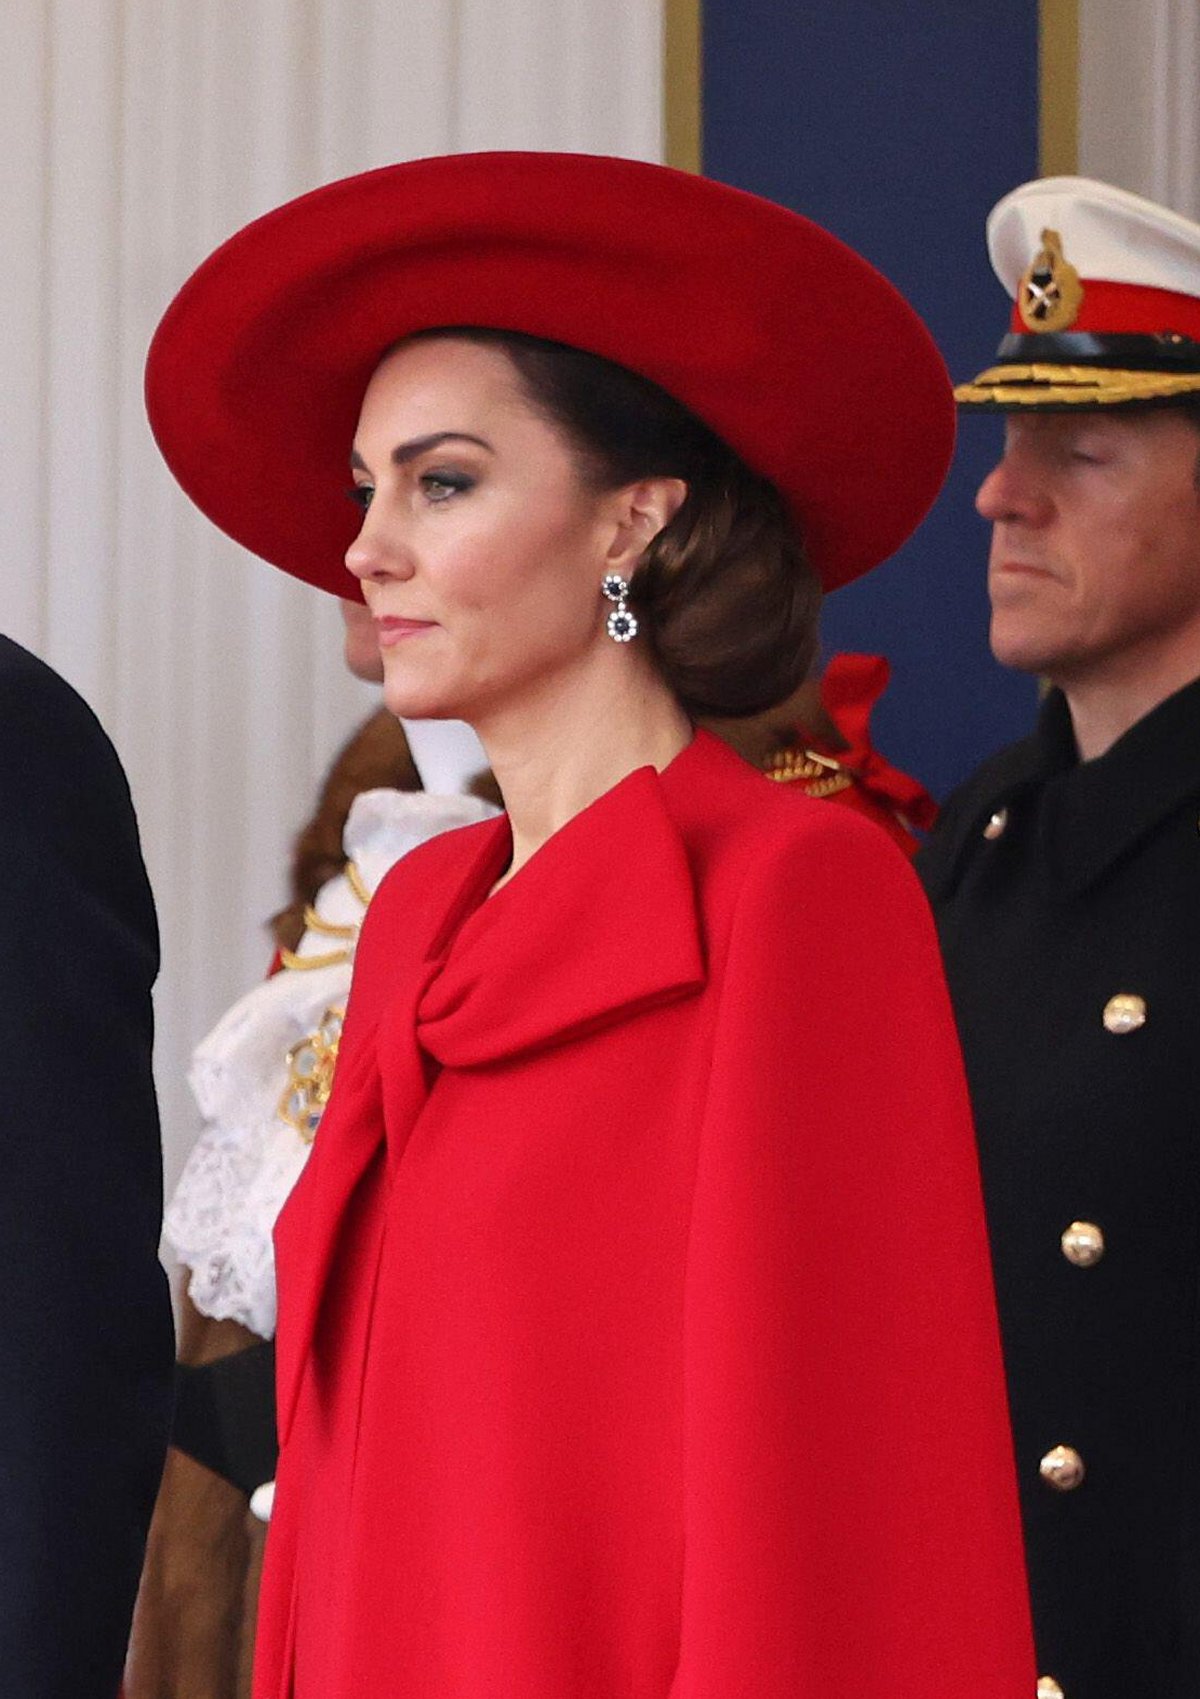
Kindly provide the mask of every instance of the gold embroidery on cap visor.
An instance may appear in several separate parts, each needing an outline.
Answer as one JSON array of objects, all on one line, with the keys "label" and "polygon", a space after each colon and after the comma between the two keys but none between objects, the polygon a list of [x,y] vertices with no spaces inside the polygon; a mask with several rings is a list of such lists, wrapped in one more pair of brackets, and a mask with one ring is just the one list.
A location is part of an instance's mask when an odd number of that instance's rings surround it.
[{"label": "gold embroidery on cap visor", "polygon": [[1042,246],[1019,281],[1016,300],[1019,316],[1028,330],[1037,333],[1048,333],[1066,330],[1074,323],[1082,304],[1084,292],[1077,272],[1064,258],[1060,234],[1047,228],[1042,231]]},{"label": "gold embroidery on cap visor", "polygon": [[1200,392],[1200,371],[1188,373],[1117,369],[1049,363],[997,365],[987,369],[970,382],[954,388],[955,399],[961,404],[1001,408],[1028,407],[1112,406],[1164,399]]}]

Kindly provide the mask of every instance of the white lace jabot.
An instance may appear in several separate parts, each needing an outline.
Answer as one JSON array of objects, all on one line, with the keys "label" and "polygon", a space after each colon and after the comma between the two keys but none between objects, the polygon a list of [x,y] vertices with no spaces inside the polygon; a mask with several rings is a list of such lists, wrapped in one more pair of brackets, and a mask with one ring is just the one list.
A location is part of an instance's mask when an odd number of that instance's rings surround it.
[{"label": "white lace jabot", "polygon": [[320,1107],[316,1096],[308,1118],[284,1119],[293,1051],[302,1074],[324,1027],[333,1040],[349,989],[354,947],[366,902],[391,866],[418,844],[446,830],[475,823],[496,813],[492,806],[475,798],[380,789],[360,794],[351,808],[344,835],[348,869],[321,888],[308,917],[309,924],[294,955],[285,958],[285,969],[258,985],[230,1009],[194,1052],[189,1081],[205,1123],[165,1214],[166,1237],[182,1263],[190,1269],[189,1296],[203,1315],[235,1319],[265,1339],[274,1335],[276,1311],[272,1232],[278,1214],[306,1159]]}]

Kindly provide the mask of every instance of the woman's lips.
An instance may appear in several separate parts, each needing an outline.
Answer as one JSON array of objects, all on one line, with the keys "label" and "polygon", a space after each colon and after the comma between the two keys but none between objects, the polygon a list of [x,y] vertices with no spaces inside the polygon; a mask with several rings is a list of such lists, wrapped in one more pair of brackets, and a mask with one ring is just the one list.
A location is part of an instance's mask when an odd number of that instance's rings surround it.
[{"label": "woman's lips", "polygon": [[378,641],[381,647],[389,647],[406,639],[436,628],[436,622],[407,619],[390,616],[384,616],[376,619],[379,633]]}]

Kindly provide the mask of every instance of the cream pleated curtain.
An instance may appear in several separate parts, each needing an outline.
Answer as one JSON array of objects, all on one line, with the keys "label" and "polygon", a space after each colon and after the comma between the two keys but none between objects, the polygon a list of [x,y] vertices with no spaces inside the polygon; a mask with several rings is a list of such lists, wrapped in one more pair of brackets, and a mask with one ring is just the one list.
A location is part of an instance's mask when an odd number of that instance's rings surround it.
[{"label": "cream pleated curtain", "polygon": [[1200,221],[1200,0],[1079,0],[1079,168],[1082,174],[1100,178],[1160,202],[1189,217]]},{"label": "cream pleated curtain", "polygon": [[0,317],[3,326],[0,629],[43,656],[86,694],[115,740],[130,776],[160,915],[165,960],[158,995],[158,1065],[168,1186],[174,1181],[197,1127],[184,1076],[192,1047],[226,1005],[264,973],[269,953],[261,922],[281,902],[287,845],[310,810],[319,776],[344,736],[376,699],[343,673],[336,604],[244,555],[192,512],[159,462],[143,417],[140,374],[150,332],[175,289],[217,241],[266,208],[319,182],[408,156],[480,148],[561,148],[661,157],[661,0],[1,0]]}]

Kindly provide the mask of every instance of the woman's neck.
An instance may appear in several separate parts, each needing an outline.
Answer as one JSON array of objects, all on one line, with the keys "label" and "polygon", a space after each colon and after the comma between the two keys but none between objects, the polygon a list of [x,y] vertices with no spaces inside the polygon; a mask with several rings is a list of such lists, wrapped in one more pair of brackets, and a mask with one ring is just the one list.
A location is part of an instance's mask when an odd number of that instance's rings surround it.
[{"label": "woman's neck", "polygon": [[500,787],[510,821],[513,850],[511,864],[495,887],[506,883],[557,830],[637,768],[649,765],[661,771],[688,745],[694,732],[690,720],[648,661],[626,655],[616,656],[624,665],[599,669],[591,678],[544,682],[532,699],[477,718],[476,728]]}]

